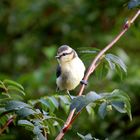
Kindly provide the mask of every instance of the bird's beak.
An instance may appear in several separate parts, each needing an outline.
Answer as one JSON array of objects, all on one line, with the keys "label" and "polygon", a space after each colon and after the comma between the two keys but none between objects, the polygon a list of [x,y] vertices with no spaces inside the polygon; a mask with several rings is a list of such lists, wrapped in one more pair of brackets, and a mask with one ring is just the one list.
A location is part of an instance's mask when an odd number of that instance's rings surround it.
[{"label": "bird's beak", "polygon": [[58,59],[61,57],[58,55],[56,56],[54,57]]}]

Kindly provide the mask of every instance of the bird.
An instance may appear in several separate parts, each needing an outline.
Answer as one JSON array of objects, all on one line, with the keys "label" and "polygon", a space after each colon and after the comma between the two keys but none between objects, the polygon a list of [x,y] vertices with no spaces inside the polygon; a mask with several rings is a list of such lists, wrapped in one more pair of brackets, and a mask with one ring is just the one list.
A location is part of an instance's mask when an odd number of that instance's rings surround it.
[{"label": "bird", "polygon": [[58,64],[56,72],[56,77],[57,91],[60,90],[60,91],[65,90],[66,90],[70,98],[72,99],[70,95],[69,91],[74,90],[80,83],[80,82],[84,84],[84,82],[82,80],[84,76],[85,70],[85,66],[81,59],[78,56],[78,55],[74,49],[67,45],[63,45],[58,48],[58,49],[56,57],[58,61]]}]

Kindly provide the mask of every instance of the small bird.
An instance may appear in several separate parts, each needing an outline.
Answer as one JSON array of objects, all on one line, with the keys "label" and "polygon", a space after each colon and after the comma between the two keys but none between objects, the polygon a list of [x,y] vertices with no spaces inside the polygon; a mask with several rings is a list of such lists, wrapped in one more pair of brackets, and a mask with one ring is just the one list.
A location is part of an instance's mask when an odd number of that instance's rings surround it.
[{"label": "small bird", "polygon": [[57,58],[59,64],[57,68],[56,75],[57,77],[56,82],[58,91],[59,90],[66,90],[71,99],[71,97],[69,93],[69,91],[75,89],[79,84],[82,80],[84,76],[85,68],[85,67],[82,61],[78,56],[75,50],[70,47],[67,45],[63,45],[59,47],[58,50],[56,58]]}]

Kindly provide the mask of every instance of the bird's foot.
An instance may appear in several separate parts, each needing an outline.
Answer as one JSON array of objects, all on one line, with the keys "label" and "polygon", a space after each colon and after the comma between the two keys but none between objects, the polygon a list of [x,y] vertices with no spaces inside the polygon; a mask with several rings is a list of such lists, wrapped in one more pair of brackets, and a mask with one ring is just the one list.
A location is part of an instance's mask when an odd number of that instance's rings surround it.
[{"label": "bird's foot", "polygon": [[87,85],[89,83],[87,81],[83,80],[81,80],[80,83],[84,85]]},{"label": "bird's foot", "polygon": [[73,97],[71,96],[69,91],[67,89],[67,93],[71,100],[73,100]]}]

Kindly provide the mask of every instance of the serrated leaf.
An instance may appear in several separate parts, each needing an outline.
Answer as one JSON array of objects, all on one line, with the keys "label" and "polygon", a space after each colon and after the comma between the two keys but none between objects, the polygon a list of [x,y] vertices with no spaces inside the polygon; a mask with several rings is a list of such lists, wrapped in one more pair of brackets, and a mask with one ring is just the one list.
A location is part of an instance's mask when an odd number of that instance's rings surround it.
[{"label": "serrated leaf", "polygon": [[3,81],[4,84],[16,86],[18,88],[22,90],[24,90],[23,86],[20,84],[14,81],[6,79],[6,80]]},{"label": "serrated leaf", "polygon": [[106,116],[107,110],[106,111],[107,106],[107,102],[104,102],[99,106],[98,113],[102,119]]},{"label": "serrated leaf", "polygon": [[101,99],[102,97],[96,93],[92,91],[93,92],[89,92],[86,96],[82,95],[84,96],[79,96],[73,99],[71,103],[70,110],[72,110],[76,108],[76,111],[79,112],[90,103],[95,101]]},{"label": "serrated leaf", "polygon": [[19,101],[8,101],[6,104],[5,109],[8,110],[18,110],[25,107],[31,108],[29,105],[23,102]]},{"label": "serrated leaf", "polygon": [[120,101],[112,101],[111,104],[118,112],[122,113],[126,113],[125,104],[124,102]]},{"label": "serrated leaf", "polygon": [[9,92],[11,91],[15,91],[20,93],[24,95],[25,95],[25,92],[22,90],[12,85],[8,86],[7,88]]},{"label": "serrated leaf", "polygon": [[128,4],[128,8],[130,9],[140,6],[140,0],[131,0]]},{"label": "serrated leaf", "polygon": [[16,112],[20,117],[27,117],[27,116],[36,114],[37,113],[33,110],[29,108],[23,108],[19,110]]},{"label": "serrated leaf", "polygon": [[118,66],[126,73],[127,71],[125,63],[123,62],[121,58],[115,55],[111,54],[106,54],[105,58],[109,64],[110,68],[113,69],[114,69],[114,64]]},{"label": "serrated leaf", "polygon": [[34,126],[30,121],[26,120],[19,120],[18,123],[18,125],[26,127],[29,127],[33,129],[34,127]]}]

